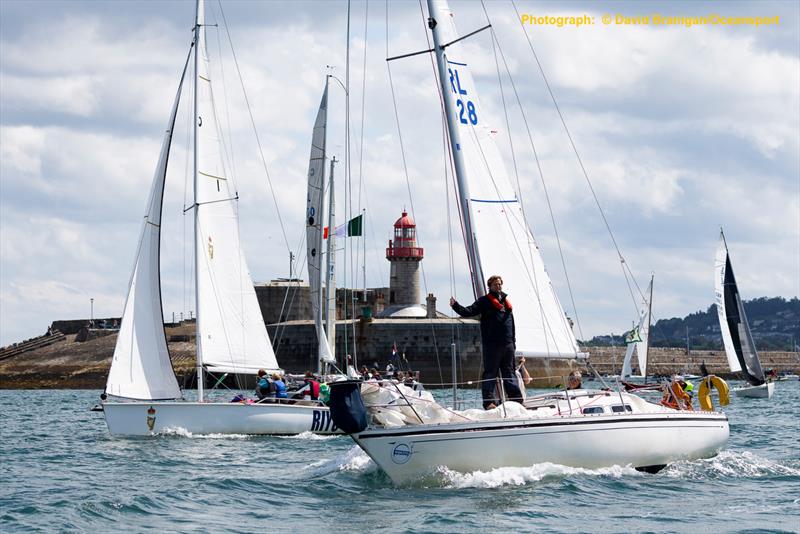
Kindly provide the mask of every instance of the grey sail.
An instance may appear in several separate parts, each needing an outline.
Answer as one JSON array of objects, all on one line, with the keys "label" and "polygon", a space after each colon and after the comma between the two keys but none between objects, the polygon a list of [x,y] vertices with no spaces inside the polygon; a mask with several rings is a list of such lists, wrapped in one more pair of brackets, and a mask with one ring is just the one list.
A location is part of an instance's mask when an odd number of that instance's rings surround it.
[{"label": "grey sail", "polygon": [[[322,279],[323,275],[322,262],[323,230],[324,174],[324,169],[326,154],[326,142],[328,85],[327,80],[320,104],[313,131],[309,162],[307,193],[306,226],[307,260],[311,302],[318,342],[318,362],[334,362],[321,319],[323,307]],[[319,367],[320,373],[323,368]]]},{"label": "grey sail", "polygon": [[735,278],[725,240],[721,232],[716,261],[716,300],[722,336],[729,362],[732,371],[741,371],[744,376],[754,387],[765,383],[765,376],[755,346]]}]

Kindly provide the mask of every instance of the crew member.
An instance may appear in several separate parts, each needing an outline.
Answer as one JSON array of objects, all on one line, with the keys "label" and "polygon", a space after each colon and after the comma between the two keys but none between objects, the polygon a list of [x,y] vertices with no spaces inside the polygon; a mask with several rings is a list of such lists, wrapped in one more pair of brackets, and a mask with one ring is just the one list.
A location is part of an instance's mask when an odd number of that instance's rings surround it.
[{"label": "crew member", "polygon": [[484,409],[492,409],[496,407],[494,392],[497,376],[502,377],[504,387],[508,400],[522,402],[522,395],[516,383],[514,369],[515,337],[515,328],[512,304],[502,289],[503,281],[499,275],[492,275],[487,282],[489,293],[480,297],[471,305],[467,307],[462,306],[451,296],[450,303],[452,309],[462,317],[471,317],[480,315],[480,321],[483,355],[482,395]]}]

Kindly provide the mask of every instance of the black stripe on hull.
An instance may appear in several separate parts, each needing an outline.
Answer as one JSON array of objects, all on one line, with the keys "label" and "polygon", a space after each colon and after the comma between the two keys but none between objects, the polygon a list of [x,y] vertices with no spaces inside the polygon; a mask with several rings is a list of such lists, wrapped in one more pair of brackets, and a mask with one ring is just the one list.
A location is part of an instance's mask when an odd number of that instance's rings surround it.
[{"label": "black stripe on hull", "polygon": [[[419,428],[392,432],[368,431],[353,435],[354,439],[361,441],[374,438],[397,437],[396,438],[429,435],[437,435],[489,431],[500,431],[535,428],[558,427],[579,427],[583,425],[605,425],[625,423],[668,422],[709,422],[728,423],[727,415],[719,417],[675,417],[671,418],[657,417],[648,417],[633,419],[616,418],[611,420],[587,420],[565,421],[536,422],[517,424],[476,426],[468,428]],[[646,428],[636,424],[635,427]]]}]

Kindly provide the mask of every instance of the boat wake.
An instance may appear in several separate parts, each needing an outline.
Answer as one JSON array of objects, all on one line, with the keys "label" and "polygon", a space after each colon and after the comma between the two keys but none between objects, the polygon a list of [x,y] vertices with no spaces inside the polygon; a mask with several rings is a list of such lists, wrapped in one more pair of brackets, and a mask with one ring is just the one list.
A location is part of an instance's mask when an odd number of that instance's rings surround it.
[{"label": "boat wake", "polygon": [[176,427],[174,428],[166,428],[159,433],[158,436],[173,437],[178,437],[196,439],[248,439],[252,436],[245,434],[225,434],[221,433],[201,434],[195,434],[181,427]]},{"label": "boat wake", "polygon": [[444,487],[460,488],[494,488],[504,486],[521,486],[553,479],[558,479],[570,476],[596,476],[618,478],[625,476],[644,476],[631,467],[615,466],[595,469],[577,468],[550,463],[543,463],[527,467],[506,467],[494,469],[490,471],[477,471],[465,474],[450,470],[444,467],[439,468],[437,476]]},{"label": "boat wake", "polygon": [[333,458],[314,462],[305,469],[310,472],[311,476],[324,476],[338,472],[372,473],[378,470],[377,466],[362,449],[355,445],[347,451]]},{"label": "boat wake", "polygon": [[310,431],[306,431],[296,435],[280,436],[276,436],[282,439],[293,440],[327,441],[342,436],[333,434],[325,435],[317,434]]},{"label": "boat wake", "polygon": [[667,467],[662,473],[667,476],[677,478],[756,478],[780,476],[800,476],[800,470],[799,466],[786,465],[757,455],[748,451],[725,450],[713,458],[701,460],[676,462]]}]

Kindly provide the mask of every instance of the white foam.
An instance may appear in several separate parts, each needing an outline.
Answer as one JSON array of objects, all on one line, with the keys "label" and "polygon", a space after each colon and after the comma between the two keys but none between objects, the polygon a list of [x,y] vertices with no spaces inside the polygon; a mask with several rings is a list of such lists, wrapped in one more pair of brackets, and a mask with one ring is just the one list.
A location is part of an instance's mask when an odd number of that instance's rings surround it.
[{"label": "white foam", "polygon": [[315,433],[310,431],[305,431],[299,434],[284,436],[277,436],[282,439],[293,440],[302,440],[321,441],[325,441],[341,437],[341,435],[331,434],[324,435]]},{"label": "white foam", "polygon": [[577,468],[549,463],[542,463],[527,467],[506,467],[494,469],[490,471],[477,471],[466,474],[453,471],[444,467],[439,467],[439,475],[443,478],[446,485],[457,488],[494,488],[502,486],[520,486],[538,482],[546,478],[558,478],[570,476],[601,476],[617,478],[624,476],[642,476],[635,469],[629,466],[614,466],[595,469]]},{"label": "white foam", "polygon": [[713,458],[701,460],[677,462],[671,465],[664,471],[665,475],[676,478],[704,478],[710,476],[721,476],[737,478],[748,478],[774,476],[800,476],[800,470],[757,455],[749,451],[725,450]]},{"label": "white foam", "polygon": [[181,437],[195,439],[248,439],[252,436],[245,434],[228,434],[222,433],[200,434],[195,434],[181,427],[168,427],[159,432],[159,435],[171,437]]},{"label": "white foam", "polygon": [[362,449],[355,445],[347,451],[333,458],[318,461],[311,464],[306,469],[311,471],[314,476],[322,476],[337,472],[355,472],[368,473],[376,471],[378,467]]}]

